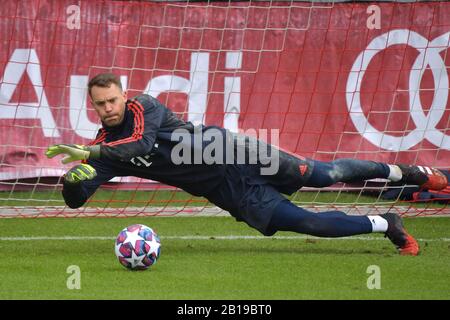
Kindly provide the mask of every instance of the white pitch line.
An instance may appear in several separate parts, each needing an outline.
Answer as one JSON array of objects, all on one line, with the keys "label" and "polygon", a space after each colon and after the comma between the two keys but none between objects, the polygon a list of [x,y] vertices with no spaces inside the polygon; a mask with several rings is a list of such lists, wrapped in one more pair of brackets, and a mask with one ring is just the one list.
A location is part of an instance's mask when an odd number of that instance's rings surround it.
[{"label": "white pitch line", "polygon": [[[335,238],[323,238],[308,236],[273,236],[269,237],[259,236],[232,235],[222,236],[215,235],[207,236],[195,236],[188,235],[184,236],[160,236],[161,240],[239,240],[270,240],[274,239],[279,240],[304,240],[308,239],[315,240],[347,240],[370,241],[386,241],[387,239],[383,237],[364,237],[358,236]],[[109,236],[60,236],[62,237],[54,236],[31,236],[29,237],[0,237],[0,241],[56,241],[73,240],[77,241],[96,240],[115,240],[115,237]],[[443,238],[423,239],[419,238],[415,240],[426,242],[432,242],[437,241],[450,242],[450,238]]]}]

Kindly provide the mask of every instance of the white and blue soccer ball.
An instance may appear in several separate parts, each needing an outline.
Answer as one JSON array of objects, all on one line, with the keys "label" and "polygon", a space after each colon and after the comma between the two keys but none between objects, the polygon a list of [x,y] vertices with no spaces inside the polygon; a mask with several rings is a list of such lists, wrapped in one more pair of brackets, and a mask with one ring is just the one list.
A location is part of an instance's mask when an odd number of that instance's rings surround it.
[{"label": "white and blue soccer ball", "polygon": [[126,268],[136,270],[144,270],[156,263],[160,255],[161,245],[159,237],[150,227],[140,224],[134,224],[123,229],[116,238],[115,247],[115,253],[120,263]]}]

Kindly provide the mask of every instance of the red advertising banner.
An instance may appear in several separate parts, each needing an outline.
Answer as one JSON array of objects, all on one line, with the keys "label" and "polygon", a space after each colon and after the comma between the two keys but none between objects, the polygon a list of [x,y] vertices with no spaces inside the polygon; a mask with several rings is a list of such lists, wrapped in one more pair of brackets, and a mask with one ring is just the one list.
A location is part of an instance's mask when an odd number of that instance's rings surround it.
[{"label": "red advertising banner", "polygon": [[118,74],[131,96],[142,93],[153,95],[185,119],[197,124],[218,125],[245,132],[251,129],[278,129],[280,147],[303,156],[324,160],[346,157],[388,162],[403,162],[450,168],[450,123],[449,90],[450,2],[407,3],[337,3],[333,4],[301,2],[159,2],[35,0],[31,1],[9,1],[2,4],[0,18],[0,180],[45,176],[58,176],[66,170],[57,159],[48,160],[44,154],[46,147],[55,143],[86,143],[94,137],[99,126],[95,113],[89,104],[86,88],[89,78],[100,72],[112,71]]}]

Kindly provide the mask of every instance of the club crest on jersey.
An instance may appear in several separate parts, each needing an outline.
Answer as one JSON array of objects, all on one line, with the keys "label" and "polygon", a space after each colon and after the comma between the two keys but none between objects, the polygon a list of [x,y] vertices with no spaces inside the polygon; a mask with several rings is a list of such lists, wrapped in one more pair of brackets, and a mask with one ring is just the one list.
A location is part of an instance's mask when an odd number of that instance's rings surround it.
[{"label": "club crest on jersey", "polygon": [[143,156],[133,157],[130,161],[130,162],[139,167],[143,166],[148,167],[152,164],[152,161],[149,161],[150,157],[150,155],[147,155]]}]

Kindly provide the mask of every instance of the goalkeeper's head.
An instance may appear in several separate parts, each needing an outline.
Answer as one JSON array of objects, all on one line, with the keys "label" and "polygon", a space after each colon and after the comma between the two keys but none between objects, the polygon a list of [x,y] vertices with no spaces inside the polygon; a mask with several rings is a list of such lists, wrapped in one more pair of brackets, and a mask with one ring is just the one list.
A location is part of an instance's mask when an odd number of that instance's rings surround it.
[{"label": "goalkeeper's head", "polygon": [[119,78],[115,75],[111,73],[101,73],[92,78],[89,82],[88,86],[88,90],[91,102],[102,122],[104,126],[112,127],[120,125],[124,118],[125,110],[125,106],[127,99],[127,92],[122,90],[122,86]]}]

